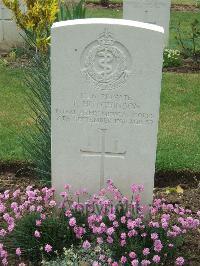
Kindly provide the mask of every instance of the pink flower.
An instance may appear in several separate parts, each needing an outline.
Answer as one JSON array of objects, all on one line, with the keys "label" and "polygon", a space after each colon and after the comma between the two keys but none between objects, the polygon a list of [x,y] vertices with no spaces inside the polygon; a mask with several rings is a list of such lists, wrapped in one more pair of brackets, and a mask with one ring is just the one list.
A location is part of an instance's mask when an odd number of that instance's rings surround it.
[{"label": "pink flower", "polygon": [[100,244],[104,243],[103,242],[103,238],[99,237],[97,239],[97,243]]},{"label": "pink flower", "polygon": [[34,232],[34,236],[37,238],[40,238],[41,236],[40,232],[37,230]]},{"label": "pink flower", "polygon": [[8,265],[8,262],[6,258],[5,257],[2,261],[3,266],[4,265]]},{"label": "pink flower", "polygon": [[154,255],[153,260],[152,258],[153,262],[155,262],[157,265],[160,261],[160,256],[156,255]]},{"label": "pink flower", "polygon": [[52,251],[52,246],[48,244],[46,244],[45,246],[45,250],[48,254],[49,253]]},{"label": "pink flower", "polygon": [[126,240],[121,240],[120,244],[122,247],[126,245]]},{"label": "pink flower", "polygon": [[121,238],[122,239],[126,239],[126,233],[121,233],[120,239]]},{"label": "pink flower", "polygon": [[143,255],[146,256],[150,254],[149,248],[144,248],[143,251]]},{"label": "pink flower", "polygon": [[141,262],[141,266],[146,266],[151,264],[149,260],[142,260]]},{"label": "pink flower", "polygon": [[5,237],[6,233],[7,233],[5,229],[1,229],[0,232],[0,236]]},{"label": "pink flower", "polygon": [[129,253],[129,257],[132,259],[135,259],[136,257],[136,253],[132,251],[132,252]]},{"label": "pink flower", "polygon": [[111,212],[108,216],[108,217],[110,221],[114,221],[116,217],[116,215],[112,213]]},{"label": "pink flower", "polygon": [[124,224],[126,223],[126,218],[127,217],[123,216],[121,218],[121,223]]},{"label": "pink flower", "polygon": [[41,220],[36,220],[36,226],[40,226],[42,222]]},{"label": "pink flower", "polygon": [[18,248],[16,250],[16,255],[19,256],[21,255],[21,250],[22,249]]},{"label": "pink flower", "polygon": [[120,260],[122,264],[126,263],[127,259],[125,256],[122,256]]},{"label": "pink flower", "polygon": [[135,260],[131,261],[131,265],[134,266],[138,266],[139,265],[139,261],[137,259],[133,259]]},{"label": "pink flower", "polygon": [[71,210],[67,209],[69,210],[66,210],[65,215],[67,217],[71,217],[72,215]]},{"label": "pink flower", "polygon": [[49,206],[52,207],[56,206],[56,202],[53,200],[52,199],[49,203]]},{"label": "pink flower", "polygon": [[116,230],[112,227],[111,227],[107,229],[107,234],[111,236],[114,232]]},{"label": "pink flower", "polygon": [[156,252],[160,252],[162,250],[163,246],[160,240],[155,240],[154,245],[154,249]]},{"label": "pink flower", "polygon": [[183,257],[178,257],[176,260],[176,265],[180,266],[184,265],[184,261],[185,262]]},{"label": "pink flower", "polygon": [[73,227],[76,225],[76,219],[77,218],[74,217],[70,218],[69,223],[70,226]]},{"label": "pink flower", "polygon": [[110,236],[107,237],[107,242],[110,244],[114,243],[113,242],[113,238]]},{"label": "pink flower", "polygon": [[152,233],[151,235],[151,239],[154,240],[158,239],[158,234],[156,233]]},{"label": "pink flower", "polygon": [[85,240],[87,241],[84,241],[82,247],[87,250],[88,249],[91,247],[91,243],[90,245],[89,241]]}]

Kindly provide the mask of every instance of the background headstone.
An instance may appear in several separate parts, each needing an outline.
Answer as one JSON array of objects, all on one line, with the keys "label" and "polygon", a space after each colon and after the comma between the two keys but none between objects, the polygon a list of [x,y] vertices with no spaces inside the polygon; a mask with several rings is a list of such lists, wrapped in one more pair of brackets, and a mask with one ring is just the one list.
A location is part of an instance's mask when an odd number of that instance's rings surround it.
[{"label": "background headstone", "polygon": [[22,32],[17,26],[15,21],[14,21],[12,12],[7,8],[5,6],[2,1],[3,0],[0,0],[0,49],[7,50],[8,50],[12,47],[14,47],[19,45],[24,41],[21,35],[23,33]]},{"label": "background headstone", "polygon": [[144,185],[146,190],[144,198],[145,202],[151,202],[153,193],[158,121],[162,70],[163,34],[164,30],[159,26],[124,20],[106,19],[84,19],[57,23],[53,24],[52,33],[51,58],[52,94],[52,184],[59,192],[63,191],[64,184],[70,183],[74,189],[85,188],[91,193],[95,192],[105,185],[106,179],[112,179],[124,194],[130,193],[130,185],[134,183]]},{"label": "background headstone", "polygon": [[169,30],[170,14],[171,0],[124,0],[123,3],[123,18],[125,19],[155,24],[163,27],[165,31],[165,46],[168,46]]}]

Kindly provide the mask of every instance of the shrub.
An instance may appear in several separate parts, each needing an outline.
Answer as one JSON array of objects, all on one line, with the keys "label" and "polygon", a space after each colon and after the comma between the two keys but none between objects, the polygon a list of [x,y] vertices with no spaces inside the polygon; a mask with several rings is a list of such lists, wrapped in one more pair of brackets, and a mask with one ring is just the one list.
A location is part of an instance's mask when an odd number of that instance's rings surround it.
[{"label": "shrub", "polygon": [[[183,244],[184,239],[184,235],[188,232],[199,228],[200,221],[192,215],[191,211],[183,208],[176,204],[175,205],[169,204],[163,199],[155,199],[151,207],[141,205],[141,198],[142,186],[131,185],[133,195],[131,201],[124,197],[111,181],[109,181],[107,187],[100,191],[95,195],[87,197],[87,201],[81,202],[81,198],[86,198],[86,192],[80,190],[75,193],[77,199],[75,199],[67,184],[64,192],[60,193],[63,199],[59,207],[54,200],[54,190],[46,188],[39,190],[29,186],[25,192],[15,191],[13,194],[8,191],[0,194],[0,219],[1,223],[0,236],[0,254],[3,265],[6,265],[8,258],[8,250],[12,259],[16,254],[20,259],[27,259],[35,263],[42,260],[55,260],[57,255],[62,256],[57,260],[71,260],[71,258],[66,257],[73,243],[72,252],[75,256],[77,260],[81,259],[95,265],[103,264],[108,265],[131,265],[167,264],[169,260],[175,260],[177,265],[183,265],[184,259],[181,257],[176,258],[177,249]],[[62,258],[63,249],[66,251]],[[200,211],[196,215],[200,215]]]},{"label": "shrub", "polygon": [[182,54],[186,57],[191,57],[197,65],[198,64],[200,63],[200,21],[196,19],[190,24],[190,32],[188,33],[184,32],[182,28],[180,22],[176,28],[176,39],[180,47],[181,51]]},{"label": "shrub", "polygon": [[[64,246],[68,248],[73,244],[80,242],[74,237],[73,233],[70,229],[66,219],[62,214],[58,216],[54,215],[48,215],[39,227],[35,222],[40,220],[40,214],[36,213],[25,215],[17,224],[14,230],[9,236],[7,240],[9,249],[15,250],[19,247],[22,252],[23,258],[34,263],[41,261],[43,257],[47,260],[62,254]],[[45,245],[48,243],[56,253],[52,253],[50,256],[45,250]]]},{"label": "shrub", "polygon": [[181,64],[181,54],[179,50],[167,49],[164,50],[163,59],[164,60],[163,65],[165,67],[173,67],[180,66]]}]

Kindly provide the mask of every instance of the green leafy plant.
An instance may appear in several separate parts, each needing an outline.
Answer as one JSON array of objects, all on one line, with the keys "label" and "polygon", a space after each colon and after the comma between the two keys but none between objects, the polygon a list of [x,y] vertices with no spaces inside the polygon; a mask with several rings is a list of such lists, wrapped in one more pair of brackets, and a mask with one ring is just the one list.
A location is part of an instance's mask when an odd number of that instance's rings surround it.
[{"label": "green leafy plant", "polygon": [[196,0],[196,4],[197,8],[200,8],[200,0]]},{"label": "green leafy plant", "polygon": [[[56,215],[56,213],[50,215],[42,222],[41,226],[36,226],[36,220],[40,220],[40,215],[35,212],[26,215],[18,222],[15,228],[11,234],[10,234],[5,243],[8,249],[13,250],[20,248],[22,252],[22,258],[31,262],[35,264],[43,259],[47,261],[50,259],[55,259],[58,255],[62,255],[64,247],[69,249],[72,244],[76,246],[80,241],[75,238],[72,231],[69,226],[66,219],[63,214],[59,215]],[[47,243],[53,247],[54,252],[49,255],[44,249],[44,248]],[[35,232],[39,232],[39,236],[34,238]]]},{"label": "green leafy plant", "polygon": [[33,52],[31,63],[29,67],[25,70],[25,74],[26,90],[27,101],[31,109],[32,123],[28,127],[22,141],[25,152],[27,159],[33,162],[35,172],[41,179],[50,180],[51,172],[51,137],[50,139],[51,131],[51,103],[50,70],[50,61],[49,56],[42,54],[34,54]]},{"label": "green leafy plant", "polygon": [[169,49],[165,49],[164,51],[163,58],[164,62],[163,60],[163,66],[166,67],[175,67],[181,65],[181,54],[179,50]]},{"label": "green leafy plant", "polygon": [[57,21],[61,21],[77,19],[81,19],[86,17],[86,12],[85,1],[83,0],[79,1],[81,2],[75,3],[74,2],[70,5],[65,2],[60,2],[58,15],[57,16]]},{"label": "green leafy plant", "polygon": [[180,22],[179,23],[175,30],[176,30],[176,39],[180,47],[182,54],[186,57],[191,57],[197,65],[198,64],[200,63],[200,21],[197,19],[195,19],[190,25],[190,31],[189,33],[185,33],[182,28]]}]

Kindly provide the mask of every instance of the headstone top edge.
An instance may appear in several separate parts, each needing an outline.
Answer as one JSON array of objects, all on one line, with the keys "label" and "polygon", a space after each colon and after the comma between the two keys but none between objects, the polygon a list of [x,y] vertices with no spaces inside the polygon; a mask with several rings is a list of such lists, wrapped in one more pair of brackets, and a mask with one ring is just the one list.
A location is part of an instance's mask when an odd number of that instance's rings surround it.
[{"label": "headstone top edge", "polygon": [[160,26],[153,24],[136,21],[121,19],[103,18],[89,18],[85,19],[78,19],[65,21],[57,22],[52,25],[52,29],[68,26],[85,25],[98,25],[102,24],[111,25],[117,25],[128,26],[132,27],[145,29],[154,31],[159,32],[164,34],[164,28]]}]

